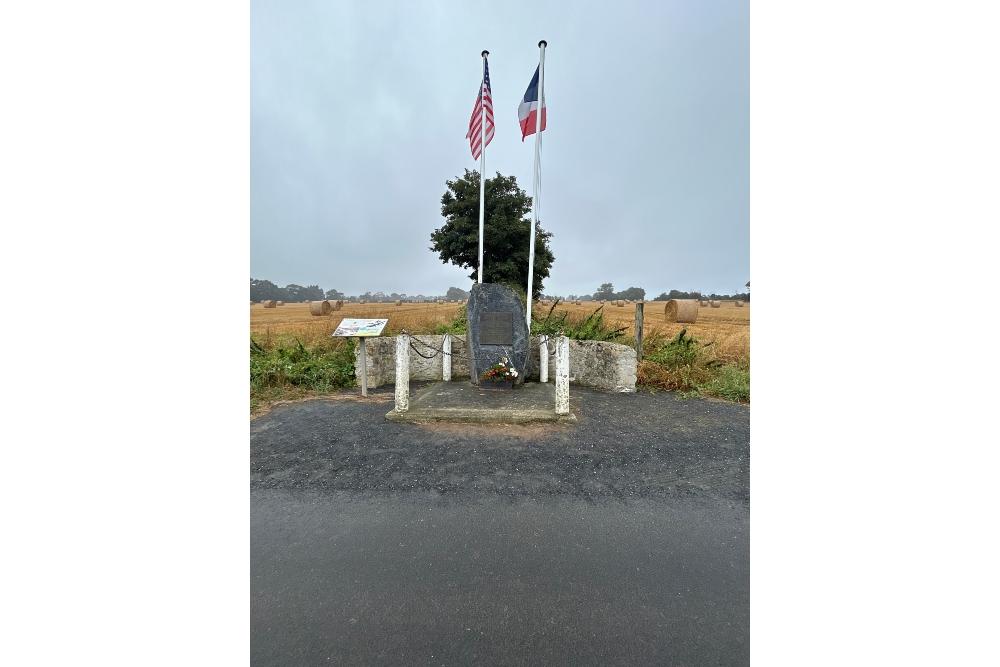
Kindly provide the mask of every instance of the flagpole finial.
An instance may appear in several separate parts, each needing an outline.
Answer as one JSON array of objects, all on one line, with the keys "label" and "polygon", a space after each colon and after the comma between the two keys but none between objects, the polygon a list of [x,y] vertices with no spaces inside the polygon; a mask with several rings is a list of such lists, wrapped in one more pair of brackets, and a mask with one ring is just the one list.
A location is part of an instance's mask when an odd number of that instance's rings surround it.
[{"label": "flagpole finial", "polygon": [[545,40],[541,40],[538,44],[539,47],[547,46],[547,42]]},{"label": "flagpole finial", "polygon": [[481,55],[483,56],[481,57],[485,57],[489,55],[489,53],[487,50],[483,50]]}]

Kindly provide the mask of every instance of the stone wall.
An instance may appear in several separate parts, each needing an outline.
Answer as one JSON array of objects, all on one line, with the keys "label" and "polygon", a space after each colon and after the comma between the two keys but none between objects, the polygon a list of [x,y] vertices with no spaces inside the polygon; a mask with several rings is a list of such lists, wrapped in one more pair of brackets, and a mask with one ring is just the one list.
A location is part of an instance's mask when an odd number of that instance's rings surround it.
[{"label": "stone wall", "polygon": [[[619,392],[635,392],[637,366],[635,349],[626,345],[588,340],[569,340],[570,384]],[[395,384],[395,337],[365,338],[369,388]],[[442,376],[442,355],[438,354],[431,359],[422,358],[411,346],[409,359],[411,380],[440,380]],[[460,381],[470,379],[464,335],[452,335],[452,379]],[[420,335],[411,336],[439,349],[443,346],[443,336]],[[531,337],[531,350],[535,368],[540,368],[538,338]],[[550,344],[549,365],[549,381],[553,383],[555,376],[554,341]],[[357,382],[360,387],[360,346],[355,353]],[[413,346],[424,355],[431,356],[435,351],[414,342]],[[537,381],[537,371],[533,376]]]},{"label": "stone wall", "polygon": [[[589,340],[569,340],[570,385],[598,388],[618,392],[634,392],[637,375],[637,359],[635,351],[632,347],[620,344]],[[555,345],[553,341],[549,345],[549,356],[548,361],[550,382],[555,376]],[[540,356],[537,338],[532,338],[532,352],[536,369],[540,367]]]},{"label": "stone wall", "polygon": [[[396,337],[365,338],[367,365],[367,382],[369,388],[395,384],[395,359]],[[443,346],[443,335],[411,335],[412,344],[409,353],[410,380],[441,380],[443,355],[428,347],[421,345],[418,340],[440,350]],[[465,342],[465,335],[452,335],[452,380],[470,380]],[[360,361],[360,345],[355,348],[355,369],[357,386],[361,384]],[[431,359],[423,358],[434,355]]]}]

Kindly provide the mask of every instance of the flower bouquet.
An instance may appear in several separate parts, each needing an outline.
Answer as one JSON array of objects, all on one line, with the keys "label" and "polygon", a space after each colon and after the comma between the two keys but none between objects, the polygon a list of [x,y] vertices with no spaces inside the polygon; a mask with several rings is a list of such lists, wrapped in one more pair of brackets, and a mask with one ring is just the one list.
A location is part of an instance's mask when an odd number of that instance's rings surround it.
[{"label": "flower bouquet", "polygon": [[482,372],[479,378],[481,387],[492,388],[511,388],[518,377],[518,372],[510,363],[506,357],[502,357],[501,361]]}]

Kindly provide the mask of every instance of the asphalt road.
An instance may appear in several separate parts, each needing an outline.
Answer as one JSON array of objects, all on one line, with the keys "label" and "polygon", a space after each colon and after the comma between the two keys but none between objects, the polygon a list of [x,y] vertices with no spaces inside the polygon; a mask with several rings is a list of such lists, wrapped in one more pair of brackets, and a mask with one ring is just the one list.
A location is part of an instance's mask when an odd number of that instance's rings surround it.
[{"label": "asphalt road", "polygon": [[391,407],[391,387],[361,402],[350,391],[339,397],[281,406],[251,422],[251,665],[744,665],[749,663],[749,407],[697,399],[683,400],[670,393],[619,395],[573,388],[571,400],[578,424],[543,426],[420,426],[385,422],[384,415]]}]

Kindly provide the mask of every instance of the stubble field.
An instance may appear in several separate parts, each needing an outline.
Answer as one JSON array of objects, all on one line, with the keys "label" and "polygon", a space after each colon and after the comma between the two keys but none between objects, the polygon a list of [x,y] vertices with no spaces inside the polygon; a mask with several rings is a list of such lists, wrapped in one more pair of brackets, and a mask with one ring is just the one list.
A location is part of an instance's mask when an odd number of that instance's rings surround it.
[{"label": "stubble field", "polygon": [[[328,340],[342,318],[384,318],[389,320],[383,335],[392,336],[404,329],[413,334],[429,333],[437,327],[447,325],[459,315],[461,304],[407,303],[397,306],[390,303],[356,304],[345,302],[342,309],[325,316],[310,316],[308,304],[287,304],[281,307],[266,309],[259,303],[250,306],[250,332],[253,339],[266,346],[292,343],[296,338],[308,347]],[[748,361],[750,349],[750,303],[738,308],[733,301],[722,302],[720,308],[701,307],[695,324],[681,324],[666,322],[664,314],[665,302],[647,301],[644,305],[644,339],[673,338],[683,330],[703,343],[714,342],[714,356],[727,362]],[[627,304],[621,308],[606,303],[603,312],[606,321],[614,328],[626,327],[625,335],[631,340],[634,335],[635,304]],[[591,302],[575,305],[559,302],[555,312],[568,312],[567,322],[575,323],[586,319],[600,304]],[[550,306],[533,304],[533,314],[546,314]]]}]

